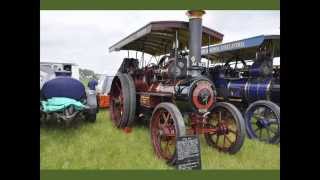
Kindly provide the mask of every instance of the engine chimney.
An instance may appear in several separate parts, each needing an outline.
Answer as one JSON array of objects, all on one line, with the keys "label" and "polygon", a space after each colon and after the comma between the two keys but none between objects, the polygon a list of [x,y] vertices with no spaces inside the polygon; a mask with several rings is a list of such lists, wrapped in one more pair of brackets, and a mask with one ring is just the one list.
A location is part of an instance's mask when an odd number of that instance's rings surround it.
[{"label": "engine chimney", "polygon": [[202,39],[202,17],[205,13],[205,11],[201,10],[191,10],[186,13],[189,18],[189,66],[191,71],[189,71],[190,75],[194,77],[199,75],[199,70],[198,66],[201,61],[201,49],[202,43],[201,45]]}]

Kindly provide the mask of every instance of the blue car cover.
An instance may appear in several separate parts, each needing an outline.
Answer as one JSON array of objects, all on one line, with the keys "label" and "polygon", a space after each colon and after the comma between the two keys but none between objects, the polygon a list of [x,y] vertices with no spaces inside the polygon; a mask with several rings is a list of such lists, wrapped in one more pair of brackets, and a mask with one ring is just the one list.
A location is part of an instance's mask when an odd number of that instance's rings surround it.
[{"label": "blue car cover", "polygon": [[47,81],[43,86],[41,90],[41,94],[43,98],[48,99],[55,97],[64,97],[73,99],[79,101],[86,96],[85,88],[83,84],[78,80],[70,77],[57,77],[57,78]]}]

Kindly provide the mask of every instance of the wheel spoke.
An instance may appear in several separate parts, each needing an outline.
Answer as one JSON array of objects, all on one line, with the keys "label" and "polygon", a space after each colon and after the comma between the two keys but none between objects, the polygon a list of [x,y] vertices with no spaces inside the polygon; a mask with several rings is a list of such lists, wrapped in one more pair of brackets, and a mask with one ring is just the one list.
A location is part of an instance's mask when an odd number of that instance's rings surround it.
[{"label": "wheel spoke", "polygon": [[268,126],[265,128],[269,131],[270,131],[275,134],[277,132],[275,131],[271,128]]},{"label": "wheel spoke", "polygon": [[165,154],[168,155],[170,154],[169,146],[169,142],[166,138],[165,150]]},{"label": "wheel spoke", "polygon": [[229,129],[228,130],[229,134],[230,132],[236,135],[237,135],[237,132],[233,130]]},{"label": "wheel spoke", "polygon": [[[265,107],[264,106],[264,110],[263,113],[262,113],[264,117],[268,117],[266,116],[270,114],[270,109]],[[268,113],[267,114],[267,112],[268,112]]]},{"label": "wheel spoke", "polygon": [[168,123],[167,122],[167,118],[165,114],[165,112],[162,112],[161,114],[164,121],[163,125],[164,124]]},{"label": "wheel spoke", "polygon": [[270,133],[268,128],[266,128],[268,139],[270,139]]},{"label": "wheel spoke", "polygon": [[252,116],[258,121],[258,119],[263,119],[264,118],[261,114],[257,114],[259,115]]},{"label": "wheel spoke", "polygon": [[269,119],[269,124],[277,124],[278,125],[279,124],[276,119]]},{"label": "wheel spoke", "polygon": [[231,146],[233,143],[227,135],[225,136],[227,140],[230,144]]},{"label": "wheel spoke", "polygon": [[256,110],[253,111],[253,115],[256,115],[261,116],[261,108],[263,107],[257,107]]},{"label": "wheel spoke", "polygon": [[254,118],[258,120],[259,119],[263,119],[264,117],[259,110],[258,112],[254,113],[253,112],[252,118]]},{"label": "wheel spoke", "polygon": [[167,120],[170,120],[171,119],[171,115],[172,114],[168,113],[167,118]]},{"label": "wheel spoke", "polygon": [[252,116],[254,117],[258,115],[259,117],[260,114],[258,110],[254,110],[256,111],[253,111]]},{"label": "wheel spoke", "polygon": [[220,136],[220,135],[217,134],[216,144],[218,145],[219,140]]},{"label": "wheel spoke", "polygon": [[259,127],[254,130],[255,133],[259,130],[261,129]]},{"label": "wheel spoke", "polygon": [[259,139],[261,139],[262,135],[262,127],[259,132]]}]

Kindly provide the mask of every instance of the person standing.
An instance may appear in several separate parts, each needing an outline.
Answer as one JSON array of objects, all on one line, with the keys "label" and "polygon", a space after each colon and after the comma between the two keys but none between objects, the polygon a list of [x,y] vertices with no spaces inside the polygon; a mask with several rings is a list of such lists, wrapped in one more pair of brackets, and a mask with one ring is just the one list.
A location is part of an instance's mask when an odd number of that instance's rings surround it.
[{"label": "person standing", "polygon": [[88,82],[88,86],[90,90],[94,90],[95,92],[96,88],[97,84],[98,86],[98,82],[93,78]]}]

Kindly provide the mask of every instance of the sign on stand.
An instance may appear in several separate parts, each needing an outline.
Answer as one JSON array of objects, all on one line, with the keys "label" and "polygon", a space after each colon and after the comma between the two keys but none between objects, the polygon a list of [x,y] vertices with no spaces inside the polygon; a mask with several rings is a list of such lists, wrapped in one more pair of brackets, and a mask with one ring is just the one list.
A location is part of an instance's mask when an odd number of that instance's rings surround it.
[{"label": "sign on stand", "polygon": [[193,136],[182,136],[177,138],[177,148],[176,146],[177,157],[176,168],[179,170],[184,170],[201,169],[200,143],[199,138],[200,137],[196,136],[192,135]]}]

